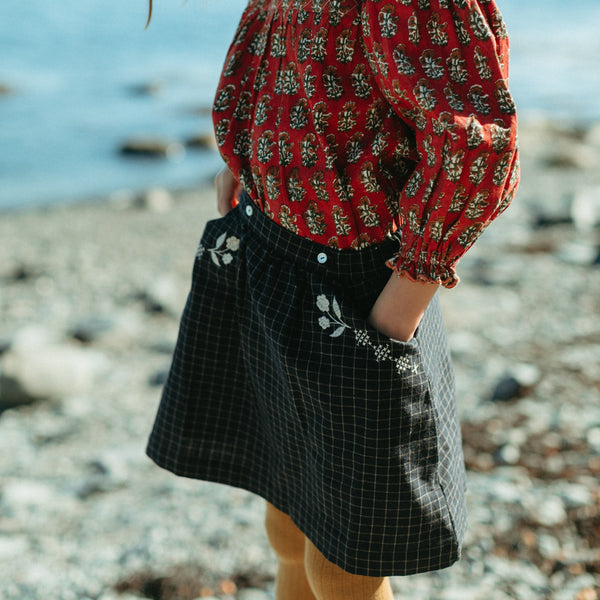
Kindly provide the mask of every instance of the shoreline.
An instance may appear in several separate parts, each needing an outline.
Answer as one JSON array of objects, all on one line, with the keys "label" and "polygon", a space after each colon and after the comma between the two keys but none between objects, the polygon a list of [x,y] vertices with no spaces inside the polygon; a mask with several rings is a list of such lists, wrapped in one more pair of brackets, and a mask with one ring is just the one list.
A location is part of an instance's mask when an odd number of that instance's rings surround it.
[{"label": "shoreline", "polygon": [[[547,139],[570,141],[570,149],[575,148],[577,156],[586,152],[595,153],[600,145],[600,119],[585,119],[575,118],[569,119],[553,117],[543,112],[529,111],[529,115],[519,120],[519,132],[531,139],[537,132]],[[215,167],[214,173],[205,173],[193,184],[171,185],[154,184],[131,187],[115,187],[113,192],[85,194],[67,199],[56,198],[39,203],[29,202],[22,205],[0,206],[0,218],[6,215],[23,212],[34,212],[38,210],[51,210],[52,207],[77,206],[81,204],[110,204],[114,199],[134,202],[144,196],[149,190],[156,189],[166,190],[175,196],[199,191],[211,185],[219,167]],[[204,163],[208,164],[218,156],[217,150],[209,143],[210,135],[205,133],[197,137],[204,139],[204,149],[210,152],[208,158],[192,152],[193,160],[200,165]],[[587,165],[579,163],[576,155],[571,164],[557,165],[563,167],[588,170],[592,167],[593,159],[588,161]],[[542,153],[539,147],[535,149],[533,140],[527,140],[532,147],[531,152],[525,152],[526,156],[535,155],[539,162]],[[169,161],[166,157],[150,159],[160,164]],[[173,141],[157,139],[156,144],[163,145]],[[539,170],[542,165],[538,164],[533,170]],[[517,198],[523,196],[520,189]],[[132,160],[125,156],[122,160]],[[565,150],[561,154],[568,154]]]}]

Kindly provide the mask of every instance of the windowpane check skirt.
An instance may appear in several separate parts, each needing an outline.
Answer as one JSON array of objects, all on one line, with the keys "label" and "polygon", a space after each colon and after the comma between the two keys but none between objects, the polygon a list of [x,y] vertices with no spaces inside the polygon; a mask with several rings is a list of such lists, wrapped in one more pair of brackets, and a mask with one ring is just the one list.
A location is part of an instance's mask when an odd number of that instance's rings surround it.
[{"label": "windowpane check skirt", "polygon": [[207,222],[195,259],[191,289],[181,322],[175,353],[146,452],[160,466],[182,476],[233,485],[258,494],[288,515],[330,562],[353,574],[373,576],[405,575],[444,568],[458,560],[466,522],[464,464],[455,403],[453,374],[437,296],[430,304],[414,338],[407,343],[393,341],[367,323],[369,310],[391,274],[384,261],[396,251],[398,241],[390,240],[359,250],[335,250],[298,236],[268,219],[244,193],[240,202],[227,216]]}]

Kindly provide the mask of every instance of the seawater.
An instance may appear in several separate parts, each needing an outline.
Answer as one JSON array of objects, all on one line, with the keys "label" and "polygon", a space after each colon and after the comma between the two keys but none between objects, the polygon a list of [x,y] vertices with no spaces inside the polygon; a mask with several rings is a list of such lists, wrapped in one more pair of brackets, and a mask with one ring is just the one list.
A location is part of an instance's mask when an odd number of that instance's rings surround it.
[{"label": "seawater", "polygon": [[[197,110],[211,105],[223,59],[246,0],[190,0],[184,4],[173,0],[155,0],[155,15],[149,29],[144,31],[146,0],[62,0],[57,4],[46,0],[3,0],[0,4],[0,82],[14,89],[12,94],[0,97],[0,209],[103,195],[119,189],[141,189],[152,185],[181,186],[197,185],[221,166],[217,153],[189,151],[182,160],[172,162],[122,158],[117,152],[121,143],[129,137],[152,136],[181,139],[210,130],[210,116]],[[511,88],[523,117],[540,114],[567,120],[594,120],[600,118],[600,40],[595,30],[600,18],[600,0],[498,0],[512,37]],[[160,85],[157,95],[135,94],[136,86],[156,82]]]}]

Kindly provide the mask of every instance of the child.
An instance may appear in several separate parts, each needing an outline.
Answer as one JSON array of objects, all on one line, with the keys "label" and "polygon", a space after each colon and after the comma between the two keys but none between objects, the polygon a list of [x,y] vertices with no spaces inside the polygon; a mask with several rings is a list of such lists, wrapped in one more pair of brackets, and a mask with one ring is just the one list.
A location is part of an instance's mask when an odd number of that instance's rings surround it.
[{"label": "child", "polygon": [[208,222],[197,252],[190,295],[182,319],[179,339],[148,448],[150,458],[178,475],[229,484],[251,491],[267,499],[266,532],[280,561],[275,594],[278,600],[388,600],[393,598],[388,577],[445,568],[458,560],[465,527],[465,478],[451,367],[436,290],[457,285],[456,264],[486,226],[509,205],[518,184],[515,108],[507,87],[509,38],[493,0],[250,0],[227,55],[213,110],[216,139],[227,166],[216,179],[220,218]]}]

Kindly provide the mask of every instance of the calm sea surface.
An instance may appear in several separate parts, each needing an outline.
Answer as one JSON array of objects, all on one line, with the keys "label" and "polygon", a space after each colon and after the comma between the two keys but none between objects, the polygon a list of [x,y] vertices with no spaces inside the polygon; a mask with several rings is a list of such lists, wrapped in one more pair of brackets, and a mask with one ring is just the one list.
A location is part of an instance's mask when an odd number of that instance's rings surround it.
[{"label": "calm sea surface", "polygon": [[[1,0],[0,5],[0,83],[14,89],[14,93],[0,97],[0,208],[91,197],[124,188],[137,189],[153,185],[176,186],[192,185],[215,173],[221,161],[214,153],[190,152],[177,162],[126,159],[118,155],[119,144],[131,136],[158,136],[181,139],[210,130],[210,117],[197,111],[210,105],[223,59],[246,0],[190,0],[184,4],[170,0],[155,0],[155,16],[149,29],[144,32],[146,0]],[[600,0],[498,0],[512,37],[511,87],[523,117],[544,113],[558,118],[591,120],[600,119],[600,38],[596,32],[600,17]],[[160,85],[157,95],[136,94],[137,86],[155,82]]]}]

